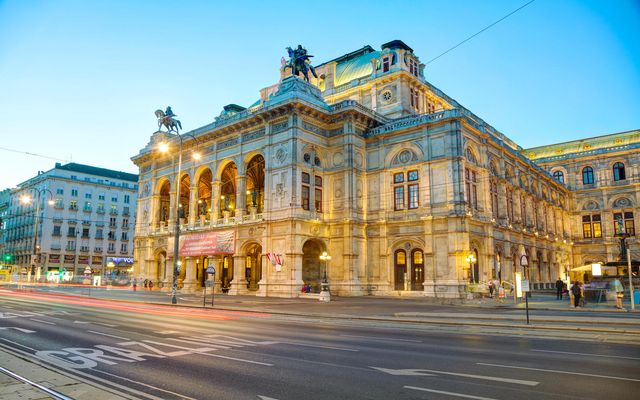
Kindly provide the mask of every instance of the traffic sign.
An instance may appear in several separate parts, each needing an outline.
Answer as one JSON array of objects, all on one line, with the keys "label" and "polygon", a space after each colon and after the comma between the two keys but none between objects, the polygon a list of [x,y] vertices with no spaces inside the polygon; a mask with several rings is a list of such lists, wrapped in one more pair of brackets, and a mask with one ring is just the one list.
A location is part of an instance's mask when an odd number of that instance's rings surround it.
[{"label": "traffic sign", "polygon": [[526,280],[522,280],[521,283],[522,291],[525,292],[529,292],[530,290],[529,285],[529,281],[525,279]]}]

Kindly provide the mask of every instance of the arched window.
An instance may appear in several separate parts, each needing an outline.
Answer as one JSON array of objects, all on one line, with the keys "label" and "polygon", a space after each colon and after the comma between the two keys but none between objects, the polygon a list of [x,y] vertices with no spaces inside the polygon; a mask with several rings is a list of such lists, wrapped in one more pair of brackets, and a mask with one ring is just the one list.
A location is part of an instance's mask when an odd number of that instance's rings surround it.
[{"label": "arched window", "polygon": [[564,175],[562,171],[558,170],[553,172],[553,177],[557,182],[564,183]]},{"label": "arched window", "polygon": [[593,184],[594,182],[593,168],[589,166],[583,168],[582,172],[583,184]]},{"label": "arched window", "polygon": [[616,162],[613,166],[613,173],[614,181],[618,181],[626,179],[625,168],[624,164],[621,162]]}]

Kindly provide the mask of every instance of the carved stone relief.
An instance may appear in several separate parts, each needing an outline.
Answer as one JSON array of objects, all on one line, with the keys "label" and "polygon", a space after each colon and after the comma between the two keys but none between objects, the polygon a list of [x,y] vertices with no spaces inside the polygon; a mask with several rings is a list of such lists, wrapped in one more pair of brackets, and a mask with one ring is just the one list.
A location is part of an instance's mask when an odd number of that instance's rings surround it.
[{"label": "carved stone relief", "polygon": [[338,167],[343,165],[344,161],[344,156],[342,152],[335,152],[333,156],[333,160],[334,166]]}]

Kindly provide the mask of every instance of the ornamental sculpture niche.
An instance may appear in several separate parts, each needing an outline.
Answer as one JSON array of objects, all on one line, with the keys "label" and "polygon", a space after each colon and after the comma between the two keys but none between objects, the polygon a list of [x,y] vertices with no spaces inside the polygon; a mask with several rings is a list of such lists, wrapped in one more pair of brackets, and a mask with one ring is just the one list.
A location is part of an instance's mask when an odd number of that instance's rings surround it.
[{"label": "ornamental sculpture niche", "polygon": [[416,162],[418,161],[418,157],[413,151],[406,149],[405,149],[401,151],[391,160],[391,165],[400,165],[407,164],[412,162]]},{"label": "ornamental sculpture niche", "polygon": [[619,198],[613,203],[614,208],[622,208],[627,207],[631,205],[631,202],[626,198]]}]

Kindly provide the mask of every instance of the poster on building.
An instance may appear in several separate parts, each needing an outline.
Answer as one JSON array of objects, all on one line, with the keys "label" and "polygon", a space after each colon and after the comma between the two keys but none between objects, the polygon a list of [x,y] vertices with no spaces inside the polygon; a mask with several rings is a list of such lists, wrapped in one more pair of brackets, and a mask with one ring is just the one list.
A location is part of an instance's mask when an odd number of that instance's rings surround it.
[{"label": "poster on building", "polygon": [[[221,232],[210,232],[186,234],[180,237],[179,244],[179,255],[183,257],[210,255],[216,255],[233,254],[235,251],[235,231],[223,231]],[[169,238],[167,248],[167,257],[172,259],[174,247],[174,238]]]},{"label": "poster on building", "polygon": [[49,257],[49,263],[54,263],[59,264],[60,262],[60,255],[58,254],[49,254],[48,259]]}]

